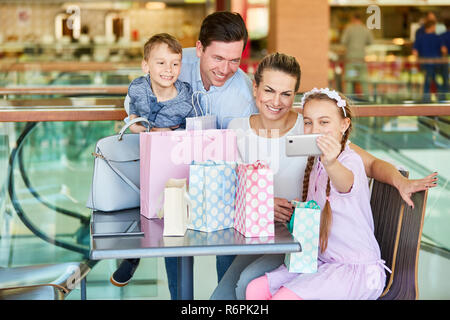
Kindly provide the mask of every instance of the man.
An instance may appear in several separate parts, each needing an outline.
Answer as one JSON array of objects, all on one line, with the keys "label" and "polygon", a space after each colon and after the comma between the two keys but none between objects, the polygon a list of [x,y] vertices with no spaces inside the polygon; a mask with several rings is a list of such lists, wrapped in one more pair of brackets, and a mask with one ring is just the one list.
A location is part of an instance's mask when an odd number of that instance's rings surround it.
[{"label": "man", "polygon": [[450,18],[449,18],[445,20],[446,32],[442,33],[440,36],[446,49],[447,54],[448,55],[443,58],[445,58],[442,65],[441,66],[441,71],[443,79],[443,85],[444,99],[445,97],[445,93],[449,93],[450,91],[449,78],[449,65],[448,56],[450,52]]},{"label": "man", "polygon": [[340,42],[346,47],[346,64],[345,69],[346,89],[346,93],[354,93],[355,91],[353,87],[356,82],[360,82],[364,96],[367,97],[368,93],[367,76],[367,66],[365,62],[365,50],[366,46],[372,44],[373,40],[373,37],[370,31],[362,22],[359,14],[355,13],[351,19],[351,23],[345,28]]},{"label": "man", "polygon": [[[229,121],[237,117],[245,117],[257,112],[252,92],[252,84],[250,79],[239,67],[242,54],[248,39],[247,29],[241,16],[237,13],[225,12],[215,12],[206,17],[202,23],[198,40],[195,48],[187,48],[183,50],[182,67],[179,79],[192,85],[193,92],[199,91],[205,94],[200,96],[200,103],[204,112],[208,111],[208,102],[210,105],[212,114],[217,116],[217,128],[227,128]],[[166,267],[172,299],[176,298],[177,284],[176,277],[177,273],[176,258],[165,258]],[[219,282],[223,275],[231,264],[235,255],[216,256],[216,267]]]},{"label": "man", "polygon": [[420,63],[421,68],[424,72],[425,82],[424,80],[423,97],[423,102],[431,102],[430,94],[431,84],[433,80],[436,83],[438,88],[439,100],[444,100],[445,94],[445,90],[444,86],[440,81],[436,81],[436,75],[442,73],[442,64],[437,61],[447,54],[447,50],[442,38],[436,34],[436,20],[427,20],[424,25],[425,30],[423,34],[418,35],[414,43],[413,54],[423,60],[428,60]]}]

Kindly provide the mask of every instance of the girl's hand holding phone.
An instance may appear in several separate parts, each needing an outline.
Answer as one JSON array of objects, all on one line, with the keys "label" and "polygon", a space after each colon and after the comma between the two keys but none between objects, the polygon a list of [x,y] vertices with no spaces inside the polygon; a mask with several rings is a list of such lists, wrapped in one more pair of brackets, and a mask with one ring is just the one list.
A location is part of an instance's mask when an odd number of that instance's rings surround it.
[{"label": "girl's hand holding phone", "polygon": [[317,138],[317,144],[319,148],[322,152],[321,159],[322,164],[326,167],[332,165],[336,160],[341,151],[341,143],[334,137],[331,135],[327,134],[325,135]]}]

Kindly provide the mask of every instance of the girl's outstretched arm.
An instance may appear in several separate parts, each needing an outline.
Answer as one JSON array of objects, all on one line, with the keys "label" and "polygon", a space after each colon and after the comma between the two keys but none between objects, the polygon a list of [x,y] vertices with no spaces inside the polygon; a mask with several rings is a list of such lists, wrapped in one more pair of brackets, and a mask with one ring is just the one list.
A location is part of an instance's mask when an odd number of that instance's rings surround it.
[{"label": "girl's outstretched arm", "polygon": [[346,193],[350,191],[353,185],[354,181],[354,177],[353,172],[340,163],[337,159],[341,151],[342,146],[340,142],[336,140],[333,136],[327,135],[322,136],[317,139],[317,144],[319,148],[323,154],[319,157],[330,179],[337,191],[342,193]]},{"label": "girl's outstretched arm", "polygon": [[395,166],[390,163],[375,157],[360,147],[350,142],[350,147],[359,154],[363,161],[367,176],[375,179],[381,182],[389,184],[395,187],[399,190],[400,194],[405,202],[412,207],[415,207],[410,197],[413,193],[437,186],[437,172],[432,173],[424,178],[412,180],[404,177]]}]

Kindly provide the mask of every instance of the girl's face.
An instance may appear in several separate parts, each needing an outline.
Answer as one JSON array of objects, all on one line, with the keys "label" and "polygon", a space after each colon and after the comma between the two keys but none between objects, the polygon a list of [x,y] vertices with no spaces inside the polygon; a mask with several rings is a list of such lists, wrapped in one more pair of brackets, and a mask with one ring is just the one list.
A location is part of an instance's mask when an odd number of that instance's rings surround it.
[{"label": "girl's face", "polygon": [[254,82],[253,87],[253,91],[255,98],[256,105],[261,116],[270,120],[278,120],[288,113],[293,104],[295,96],[295,92],[296,78],[281,71],[267,69],[263,71],[262,78],[258,86]]},{"label": "girl's face", "polygon": [[313,99],[306,102],[303,108],[304,128],[304,134],[316,134],[318,133],[335,137],[339,141],[341,141],[343,133],[347,130],[350,124],[350,119],[342,117],[340,109],[333,100],[325,100]]}]

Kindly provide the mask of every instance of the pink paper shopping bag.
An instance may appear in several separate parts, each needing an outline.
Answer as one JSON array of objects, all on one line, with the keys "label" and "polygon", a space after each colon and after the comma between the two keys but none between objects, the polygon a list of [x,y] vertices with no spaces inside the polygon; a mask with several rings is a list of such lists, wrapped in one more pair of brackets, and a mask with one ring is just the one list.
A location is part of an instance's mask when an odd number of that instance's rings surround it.
[{"label": "pink paper shopping bag", "polygon": [[234,228],[246,237],[262,237],[274,235],[274,205],[273,182],[273,173],[269,166],[259,161],[252,164],[240,164],[237,169],[238,179],[238,185],[237,189]]},{"label": "pink paper shopping bag", "polygon": [[189,165],[193,160],[198,161],[215,160],[236,161],[237,155],[236,136],[233,130],[217,130],[178,131],[146,132],[140,133],[140,211],[142,215],[148,218],[157,218],[157,213],[164,204],[163,193],[166,182],[170,179],[189,179]]}]

